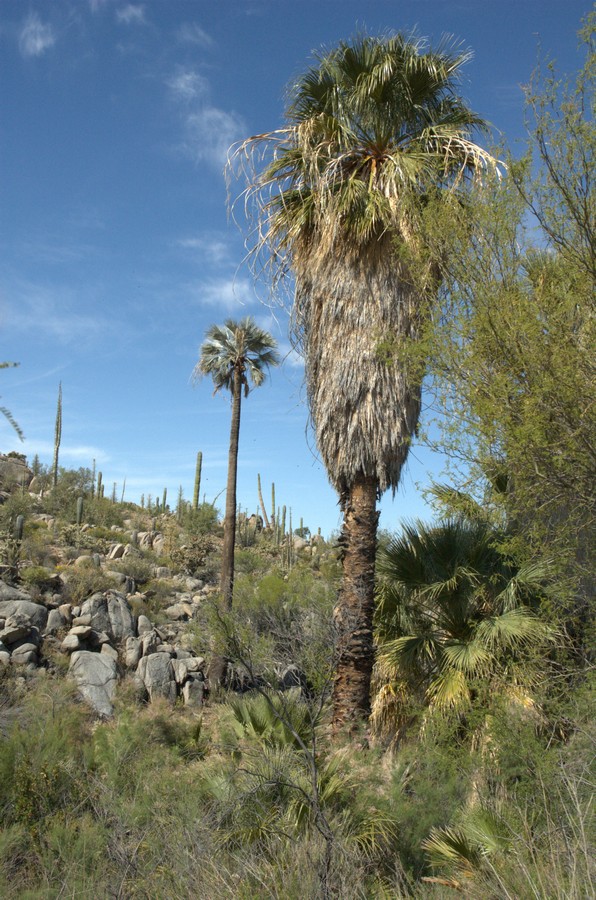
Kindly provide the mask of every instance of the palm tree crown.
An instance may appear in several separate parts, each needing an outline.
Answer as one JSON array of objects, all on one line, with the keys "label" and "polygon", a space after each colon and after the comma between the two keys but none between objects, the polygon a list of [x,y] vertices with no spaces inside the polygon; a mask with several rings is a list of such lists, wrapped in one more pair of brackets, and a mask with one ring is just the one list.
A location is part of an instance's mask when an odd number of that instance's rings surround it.
[{"label": "palm tree crown", "polygon": [[265,369],[270,366],[277,366],[280,361],[276,349],[276,343],[272,336],[258,326],[249,316],[239,322],[228,318],[223,326],[212,325],[206,333],[205,340],[200,349],[200,357],[193,374],[196,379],[206,374],[212,377],[216,392],[223,388],[233,391],[235,371],[239,373],[242,386],[246,397],[250,389],[249,380],[256,387],[260,386],[265,378]]}]

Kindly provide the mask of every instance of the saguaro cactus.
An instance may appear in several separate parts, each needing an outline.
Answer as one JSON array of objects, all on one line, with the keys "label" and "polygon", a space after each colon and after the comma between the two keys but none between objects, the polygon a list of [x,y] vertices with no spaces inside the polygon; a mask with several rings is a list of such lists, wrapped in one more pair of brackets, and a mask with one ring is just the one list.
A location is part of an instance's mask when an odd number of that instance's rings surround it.
[{"label": "saguaro cactus", "polygon": [[17,542],[21,541],[23,537],[24,523],[24,516],[21,514],[16,517],[15,524],[14,533],[14,537]]},{"label": "saguaro cactus", "polygon": [[262,494],[261,481],[260,473],[257,477],[258,481],[258,492],[260,508],[262,509],[264,524],[265,529],[269,530],[270,524],[265,507]]},{"label": "saguaro cactus", "polygon": [[197,454],[196,462],[195,477],[193,499],[193,509],[198,509],[199,502],[201,478],[202,464],[202,453],[200,450]]},{"label": "saguaro cactus", "polygon": [[84,503],[82,495],[77,498],[76,515],[76,522],[77,526],[81,526],[83,518],[83,505]]},{"label": "saguaro cactus", "polygon": [[165,514],[166,509],[167,495],[167,487],[164,487],[163,493],[162,506],[162,510]]},{"label": "saguaro cactus", "polygon": [[62,386],[60,381],[59,386],[55,427],[54,449],[53,466],[52,483],[55,488],[58,478],[58,469],[59,449],[61,440],[62,424]]},{"label": "saguaro cactus", "polygon": [[271,489],[271,499],[272,503],[271,510],[271,524],[273,529],[275,529],[276,521],[276,507],[275,500],[276,502],[275,489],[275,484],[276,483],[272,482]]}]

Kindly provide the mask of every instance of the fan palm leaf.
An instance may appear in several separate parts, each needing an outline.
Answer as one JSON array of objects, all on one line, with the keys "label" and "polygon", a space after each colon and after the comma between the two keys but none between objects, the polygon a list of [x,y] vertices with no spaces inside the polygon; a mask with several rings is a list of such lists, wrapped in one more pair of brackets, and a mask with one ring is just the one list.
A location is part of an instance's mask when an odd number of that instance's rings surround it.
[{"label": "fan palm leaf", "polygon": [[506,691],[508,685],[517,687],[519,677],[523,679],[525,697],[531,687],[531,670],[517,666],[518,656],[537,646],[546,646],[557,636],[531,607],[537,607],[549,569],[548,564],[536,562],[517,567],[500,549],[503,535],[475,515],[471,518],[448,519],[434,527],[420,522],[410,524],[380,553],[377,622],[380,661],[386,668],[385,683],[406,680],[411,684],[425,684],[428,705],[441,709],[460,709],[472,703],[478,679]]}]

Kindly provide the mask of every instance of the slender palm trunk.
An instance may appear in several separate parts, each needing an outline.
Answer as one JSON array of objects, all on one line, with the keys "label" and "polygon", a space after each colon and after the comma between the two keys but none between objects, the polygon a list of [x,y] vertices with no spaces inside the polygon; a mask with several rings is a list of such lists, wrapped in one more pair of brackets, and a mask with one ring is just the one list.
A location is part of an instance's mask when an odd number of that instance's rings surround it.
[{"label": "slender palm trunk", "polygon": [[225,514],[220,589],[228,609],[232,609],[234,574],[234,551],[236,524],[236,489],[242,386],[242,372],[237,367],[234,372],[234,378],[232,396],[232,415],[231,422]]},{"label": "slender palm trunk", "polygon": [[351,487],[345,505],[342,538],[344,552],[343,565],[343,580],[334,614],[337,631],[337,650],[338,656],[333,693],[333,730],[337,732],[346,728],[353,731],[370,713],[370,685],[374,661],[373,620],[375,603],[374,586],[376,539],[379,514],[376,509],[378,482],[374,477],[359,476]]}]

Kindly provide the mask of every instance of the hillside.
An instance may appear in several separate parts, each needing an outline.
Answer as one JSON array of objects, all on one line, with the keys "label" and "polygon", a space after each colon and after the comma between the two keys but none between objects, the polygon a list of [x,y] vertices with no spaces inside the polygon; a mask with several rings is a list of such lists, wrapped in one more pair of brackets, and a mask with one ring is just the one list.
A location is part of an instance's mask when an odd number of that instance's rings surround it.
[{"label": "hillside", "polygon": [[[272,533],[241,523],[236,552],[237,579],[232,613],[220,611],[217,587],[221,532],[214,509],[152,512],[92,495],[84,473],[62,471],[57,487],[39,494],[31,470],[16,458],[0,460],[2,549],[0,595],[0,738],[1,892],[3,897],[371,897],[402,896],[431,897],[588,897],[591,889],[589,770],[593,737],[587,681],[574,679],[548,695],[538,685],[532,703],[514,703],[506,693],[488,699],[464,716],[430,715],[412,693],[406,719],[385,703],[383,720],[350,741],[331,740],[328,723],[334,640],[332,611],[339,576],[338,551],[320,541],[277,542]],[[379,670],[376,699],[388,695]]]}]

